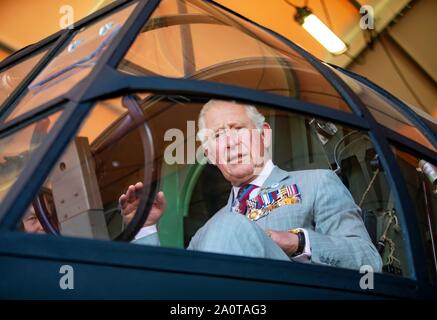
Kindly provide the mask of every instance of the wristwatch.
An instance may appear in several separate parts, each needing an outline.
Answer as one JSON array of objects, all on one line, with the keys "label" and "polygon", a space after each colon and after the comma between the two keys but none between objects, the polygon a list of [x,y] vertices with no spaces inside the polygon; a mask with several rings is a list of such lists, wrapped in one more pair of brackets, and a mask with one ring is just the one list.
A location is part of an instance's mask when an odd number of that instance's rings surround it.
[{"label": "wristwatch", "polygon": [[304,232],[300,229],[291,229],[287,231],[298,236],[298,247],[296,251],[292,254],[292,258],[293,257],[297,256],[303,253],[305,246],[306,242],[305,241],[305,236]]}]

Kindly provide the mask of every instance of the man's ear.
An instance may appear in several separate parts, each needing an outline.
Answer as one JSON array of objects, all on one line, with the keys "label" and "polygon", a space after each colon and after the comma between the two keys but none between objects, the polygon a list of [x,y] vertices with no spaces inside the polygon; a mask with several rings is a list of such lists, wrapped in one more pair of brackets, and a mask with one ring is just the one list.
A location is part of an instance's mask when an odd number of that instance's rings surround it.
[{"label": "man's ear", "polygon": [[270,148],[270,147],[272,143],[272,130],[270,126],[267,122],[264,122],[263,124],[262,131],[262,135],[264,146],[265,149]]},{"label": "man's ear", "polygon": [[204,148],[203,151],[204,155],[207,160],[209,164],[217,165],[217,162],[218,164],[216,157],[215,159],[215,155],[213,151],[211,154],[210,154],[207,148]]},{"label": "man's ear", "polygon": [[[214,160],[216,159],[212,159],[208,156],[210,156],[208,149],[209,148],[205,148],[203,149],[204,155],[208,160],[209,163],[214,164],[215,164],[215,161]],[[215,154],[210,155],[212,156]]]}]

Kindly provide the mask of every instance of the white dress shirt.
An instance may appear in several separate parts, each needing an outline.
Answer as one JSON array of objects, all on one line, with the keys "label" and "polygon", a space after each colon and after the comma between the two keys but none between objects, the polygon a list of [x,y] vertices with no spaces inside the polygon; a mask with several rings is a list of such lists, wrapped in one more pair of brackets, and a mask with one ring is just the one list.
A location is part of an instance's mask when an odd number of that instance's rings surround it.
[{"label": "white dress shirt", "polygon": [[[249,199],[255,198],[259,193],[260,189],[259,187],[262,186],[269,176],[274,168],[275,167],[272,160],[268,160],[259,175],[252,181],[249,183],[258,186],[250,194]],[[311,248],[309,239],[308,234],[306,230],[301,228],[297,228],[303,231],[305,236],[305,246],[304,250],[302,254],[292,258],[293,260],[303,262],[309,262],[311,255]],[[141,228],[134,238],[136,240],[157,232],[157,228],[156,225],[154,225]],[[240,187],[233,186],[232,190],[233,194],[233,202],[232,209],[239,205],[237,199],[238,192]]]},{"label": "white dress shirt", "polygon": [[149,235],[157,232],[157,228],[156,224],[150,226],[142,227],[139,231],[135,236],[134,239],[136,240],[145,237]]}]

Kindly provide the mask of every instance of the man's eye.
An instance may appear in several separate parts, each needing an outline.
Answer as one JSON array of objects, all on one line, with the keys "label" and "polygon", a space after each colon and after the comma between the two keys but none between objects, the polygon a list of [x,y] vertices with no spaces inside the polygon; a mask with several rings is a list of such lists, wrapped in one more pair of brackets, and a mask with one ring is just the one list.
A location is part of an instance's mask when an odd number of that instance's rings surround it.
[{"label": "man's eye", "polygon": [[237,129],[237,134],[241,135],[247,132],[248,129],[244,127],[240,127],[238,128]]},{"label": "man's eye", "polygon": [[224,134],[226,132],[223,130],[219,130],[221,131],[217,131],[215,134],[215,138],[218,138]]}]

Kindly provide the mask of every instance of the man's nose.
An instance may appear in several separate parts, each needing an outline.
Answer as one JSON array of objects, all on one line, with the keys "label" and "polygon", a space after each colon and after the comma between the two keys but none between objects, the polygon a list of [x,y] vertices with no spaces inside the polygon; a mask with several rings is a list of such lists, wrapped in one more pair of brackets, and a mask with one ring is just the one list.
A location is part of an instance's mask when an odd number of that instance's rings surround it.
[{"label": "man's nose", "polygon": [[237,135],[236,130],[235,130],[229,129],[231,130],[227,130],[226,135],[226,139],[227,147],[230,148],[231,148],[238,144],[239,140]]}]

